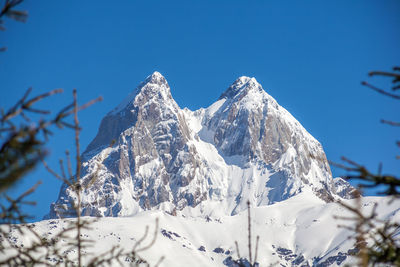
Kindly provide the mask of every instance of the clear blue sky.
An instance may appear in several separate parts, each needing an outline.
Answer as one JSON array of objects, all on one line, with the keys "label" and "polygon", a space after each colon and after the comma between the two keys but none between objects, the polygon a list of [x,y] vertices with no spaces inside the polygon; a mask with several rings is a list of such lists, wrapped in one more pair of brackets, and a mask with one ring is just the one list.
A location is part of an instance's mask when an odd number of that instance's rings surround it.
[{"label": "clear blue sky", "polygon": [[[380,118],[400,120],[399,103],[362,87],[360,81],[367,78],[367,72],[374,69],[389,70],[400,63],[400,1],[367,1],[237,1],[233,0],[209,1],[81,1],[27,0],[20,8],[30,13],[26,24],[5,20],[6,32],[0,32],[0,46],[7,45],[8,51],[0,54],[0,106],[6,108],[19,99],[28,87],[32,86],[36,94],[56,88],[64,88],[66,93],[42,104],[55,111],[71,101],[73,88],[77,88],[81,103],[101,95],[104,101],[80,113],[80,120],[83,126],[82,146],[86,147],[96,133],[102,117],[115,106],[148,75],[157,69],[166,77],[171,87],[172,94],[179,105],[193,110],[210,105],[238,77],[243,75],[256,77],[267,92],[294,115],[311,134],[321,142],[330,160],[337,161],[344,155],[375,170],[382,161],[384,172],[398,173],[398,161],[393,157],[400,152],[394,145],[399,136],[399,129],[380,124]],[[39,219],[48,211],[50,203],[56,200],[61,183],[39,168],[13,190],[14,195],[26,189],[40,178],[44,183],[34,196],[39,205],[28,210]],[[49,143],[49,163],[55,168],[65,149],[73,147],[73,136],[69,130],[56,133]],[[343,170],[333,169],[334,177],[344,174]],[[381,80],[376,80],[377,85],[390,85]]]}]

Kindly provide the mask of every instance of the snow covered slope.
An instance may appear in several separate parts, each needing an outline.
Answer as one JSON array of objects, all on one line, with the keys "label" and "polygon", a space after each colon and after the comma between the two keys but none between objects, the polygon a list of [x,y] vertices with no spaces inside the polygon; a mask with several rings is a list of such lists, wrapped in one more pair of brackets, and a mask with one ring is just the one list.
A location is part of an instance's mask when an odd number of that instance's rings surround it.
[{"label": "snow covered slope", "polygon": [[[160,266],[165,267],[177,267],[232,266],[232,259],[238,259],[234,241],[238,241],[241,256],[248,258],[247,247],[247,212],[245,211],[233,216],[225,215],[213,219],[196,217],[172,216],[161,210],[142,212],[132,217],[106,218],[98,218],[91,226],[91,230],[84,230],[82,235],[85,239],[94,240],[93,247],[84,251],[86,261],[116,245],[128,250],[133,248],[136,241],[142,237],[147,224],[152,234],[155,226],[155,219],[159,217],[159,228],[155,243],[151,248],[140,253],[143,258],[149,261],[152,267],[164,255],[164,260]],[[348,239],[355,234],[344,228],[339,228],[337,224],[348,225],[350,221],[333,219],[334,215],[344,216],[349,215],[345,209],[336,203],[326,203],[311,193],[309,189],[305,189],[302,193],[283,201],[268,205],[251,208],[253,247],[258,234],[260,238],[257,261],[262,266],[336,266],[354,263],[355,259],[351,255],[355,254],[354,240]],[[362,209],[366,214],[373,208],[374,203],[378,203],[378,216],[385,220],[400,220],[400,199],[388,205],[388,198],[376,197],[367,197],[362,199]],[[35,223],[32,227],[49,240],[59,231],[67,226],[66,221],[74,219],[53,219]],[[20,246],[29,240],[27,236],[21,237],[15,229],[7,236],[14,244]],[[72,259],[76,258],[76,250],[70,250],[66,252]],[[62,248],[61,252],[69,248],[62,239],[59,244]],[[153,236],[149,235],[142,245],[146,246]],[[1,259],[13,253],[7,252],[0,254]],[[353,200],[342,200],[349,204]],[[48,260],[52,261],[53,257],[49,255]],[[84,217],[89,221],[94,218]]]},{"label": "snow covered slope", "polygon": [[[354,263],[352,256],[356,251],[353,240],[349,238],[353,233],[336,225],[352,223],[333,219],[333,215],[346,216],[347,211],[333,200],[341,200],[350,204],[354,188],[342,178],[333,179],[321,144],[310,135],[292,115],[267,94],[254,78],[240,77],[211,106],[194,111],[180,108],[172,97],[168,83],[160,73],[154,72],[123,101],[103,118],[97,135],[83,154],[82,173],[81,181],[85,188],[82,194],[82,213],[86,220],[95,220],[90,230],[84,230],[82,237],[95,241],[93,247],[84,251],[85,261],[116,245],[130,250],[143,234],[145,225],[153,226],[156,218],[160,220],[156,243],[141,254],[153,266],[162,255],[166,257],[160,266],[224,266],[237,267],[233,261],[239,255],[234,242],[238,241],[241,256],[247,258],[247,200],[251,203],[252,236],[260,235],[257,261],[263,266],[277,265],[284,266],[342,266],[346,263]],[[72,191],[65,183],[61,189],[59,197],[51,206],[48,219],[29,226],[41,232],[41,237],[50,240],[76,216],[73,207],[76,197]],[[400,200],[389,203],[387,198],[370,197],[361,199],[364,212],[370,211],[375,203],[379,203],[377,212],[383,220],[400,219]],[[19,247],[35,237],[22,235],[15,228],[7,237],[9,242]],[[64,253],[72,259],[76,259],[76,249],[69,249]],[[0,255],[0,259],[12,254],[12,249]],[[61,240],[60,246],[65,250],[65,241]],[[55,262],[51,255],[46,260]]]},{"label": "snow covered slope", "polygon": [[[254,78],[240,77],[228,88],[214,104],[207,108],[194,111],[180,108],[172,97],[168,83],[160,73],[155,72],[142,83],[119,105],[103,118],[97,135],[83,154],[83,167],[82,184],[92,183],[91,187],[84,192],[82,201],[83,215],[98,216],[123,216],[132,215],[144,210],[159,209],[172,213],[185,210],[185,213],[194,213],[198,216],[212,216],[217,213],[234,214],[244,209],[248,198],[254,206],[263,206],[287,199],[307,189],[325,201],[330,201],[337,197],[329,166],[321,144],[312,137],[290,113],[280,106],[261,86]],[[73,192],[64,183],[57,201],[52,204],[48,218],[70,217],[75,215],[71,207],[75,197]],[[189,210],[197,207],[193,212]]]}]

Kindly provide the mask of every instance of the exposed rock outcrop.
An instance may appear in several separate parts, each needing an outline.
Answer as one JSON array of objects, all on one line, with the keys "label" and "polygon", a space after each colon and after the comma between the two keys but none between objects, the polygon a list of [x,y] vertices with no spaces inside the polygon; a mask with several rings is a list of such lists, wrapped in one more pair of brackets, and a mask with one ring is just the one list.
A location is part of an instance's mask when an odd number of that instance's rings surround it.
[{"label": "exposed rock outcrop", "polygon": [[[198,213],[209,216],[216,202],[230,215],[246,208],[247,198],[254,205],[266,205],[286,199],[297,194],[307,187],[323,199],[330,201],[335,193],[331,172],[322,147],[297,121],[268,94],[254,78],[242,77],[236,80],[221,96],[218,100],[208,108],[195,111],[180,108],[172,97],[168,83],[160,73],[155,72],[142,83],[119,105],[103,118],[97,135],[82,155],[82,164],[83,170],[81,180],[85,188],[82,197],[83,215],[98,216],[121,216],[134,214],[142,210],[155,209],[163,209],[172,214],[185,209],[197,207]],[[49,218],[75,216],[72,207],[76,197],[72,190],[64,183],[57,201],[51,205]],[[340,191],[341,197],[346,196],[348,192]]]}]

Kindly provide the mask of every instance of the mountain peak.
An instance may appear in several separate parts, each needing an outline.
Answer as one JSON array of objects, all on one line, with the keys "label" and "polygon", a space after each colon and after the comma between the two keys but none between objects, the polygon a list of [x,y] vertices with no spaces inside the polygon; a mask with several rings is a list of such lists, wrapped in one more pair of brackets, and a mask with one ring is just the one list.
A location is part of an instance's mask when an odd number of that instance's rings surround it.
[{"label": "mountain peak", "polygon": [[[200,216],[214,214],[212,210],[215,205],[222,205],[221,214],[235,214],[246,208],[247,198],[258,206],[271,204],[291,197],[307,189],[329,202],[334,192],[329,165],[321,145],[283,108],[279,106],[273,98],[266,93],[256,79],[244,76],[237,79],[221,96],[222,100],[216,102],[204,112],[182,111],[172,97],[166,79],[158,72],[154,72],[143,81],[118,107],[103,118],[97,135],[84,152],[81,177],[84,184],[91,183],[95,174],[97,178],[92,187],[85,192],[82,199],[83,215],[100,216],[126,216],[150,209],[163,209],[169,212],[189,210],[200,205],[194,212]],[[74,199],[74,191],[65,184],[60,192],[59,200],[51,206],[49,217],[53,218],[59,215],[72,216]]]},{"label": "mountain peak", "polygon": [[141,92],[147,92],[147,94],[153,94],[162,91],[168,95],[169,93],[170,95],[170,88],[167,81],[162,74],[157,71],[154,71],[151,75],[147,76],[147,78],[137,87],[135,91],[135,95],[139,94]]},{"label": "mountain peak", "polygon": [[233,82],[233,84],[221,95],[219,99],[228,98],[232,98],[239,94],[241,94],[248,91],[252,89],[255,89],[262,90],[261,86],[254,77],[242,76],[241,76]]},{"label": "mountain peak", "polygon": [[169,87],[167,82],[163,75],[159,72],[157,71],[155,71],[145,79],[144,84],[150,83],[154,84],[163,85],[163,84]]},{"label": "mountain peak", "polygon": [[162,95],[166,98],[172,98],[170,95],[170,88],[167,81],[161,73],[155,70],[151,75],[147,76],[145,80],[139,84],[139,86],[134,89],[115,109],[110,112],[112,114],[118,113],[124,109],[128,104],[133,102],[137,95],[143,92],[147,95],[150,96],[154,95],[162,91]]},{"label": "mountain peak", "polygon": [[[119,140],[124,131],[135,126],[138,122],[147,120],[156,123],[163,121],[165,116],[171,119],[177,116],[178,106],[172,97],[169,86],[165,78],[159,72],[155,71],[143,81],[115,108],[108,113],[102,120],[98,133],[92,142],[88,146],[84,154],[89,154],[110,145],[113,140]],[[146,124],[148,128],[150,123]]]}]

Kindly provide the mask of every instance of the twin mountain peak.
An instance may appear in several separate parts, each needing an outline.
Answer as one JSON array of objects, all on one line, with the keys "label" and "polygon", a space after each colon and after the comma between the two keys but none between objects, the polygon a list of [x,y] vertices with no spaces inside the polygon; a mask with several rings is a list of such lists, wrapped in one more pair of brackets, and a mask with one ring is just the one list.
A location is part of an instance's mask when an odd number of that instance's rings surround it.
[{"label": "twin mountain peak", "polygon": [[[130,216],[145,210],[160,209],[172,214],[179,213],[188,216],[204,216],[214,217],[236,214],[246,208],[248,199],[253,206],[269,205],[289,198],[302,192],[307,192],[329,202],[337,198],[349,198],[352,187],[340,178],[333,179],[326,156],[320,143],[308,133],[294,117],[265,92],[255,78],[239,77],[211,106],[194,111],[180,108],[172,97],[167,81],[158,71],[149,76],[123,101],[102,119],[98,133],[82,155],[82,170],[81,182],[85,188],[82,194],[82,216]],[[77,196],[67,184],[63,184],[57,201],[51,205],[47,218],[74,217],[77,213],[72,208]]]}]

